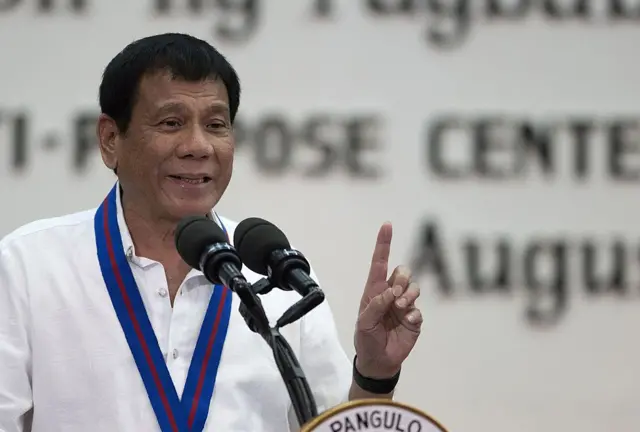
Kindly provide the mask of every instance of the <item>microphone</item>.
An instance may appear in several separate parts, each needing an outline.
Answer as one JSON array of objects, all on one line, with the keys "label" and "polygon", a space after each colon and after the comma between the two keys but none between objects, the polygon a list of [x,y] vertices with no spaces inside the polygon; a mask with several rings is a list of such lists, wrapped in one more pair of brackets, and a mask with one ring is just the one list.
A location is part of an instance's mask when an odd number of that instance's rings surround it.
[{"label": "microphone", "polygon": [[319,290],[317,283],[309,276],[310,270],[310,265],[302,253],[291,248],[290,244],[285,234],[273,224],[261,218],[248,218],[241,222],[235,229],[234,240],[239,255],[243,263],[254,272],[268,277],[273,284],[286,291],[295,291],[304,297],[314,290]]},{"label": "microphone", "polygon": [[249,269],[268,278],[271,286],[276,286],[285,291],[295,291],[303,297],[286,311],[276,323],[276,327],[280,328],[298,320],[324,301],[325,297],[316,282],[309,276],[310,270],[310,265],[302,253],[296,250],[292,249],[286,236],[281,230],[271,223],[263,219],[257,218],[249,218],[241,222],[236,228],[234,235],[234,241],[241,259]]},{"label": "microphone", "polygon": [[227,241],[227,237],[221,228],[213,221],[203,216],[191,216],[181,220],[177,227],[175,234],[175,243],[177,251],[185,262],[190,266],[201,271],[209,281],[215,284],[223,284],[233,291],[237,291],[238,284],[247,283],[241,272],[242,262],[237,252]]},{"label": "microphone", "polygon": [[254,321],[250,326],[253,330],[261,333],[269,330],[269,321],[259,299],[242,273],[242,262],[237,252],[228,242],[226,234],[215,222],[203,216],[191,216],[183,219],[179,222],[175,234],[175,243],[177,251],[185,262],[190,266],[201,271],[208,280],[214,284],[223,284],[238,295],[250,314]]}]

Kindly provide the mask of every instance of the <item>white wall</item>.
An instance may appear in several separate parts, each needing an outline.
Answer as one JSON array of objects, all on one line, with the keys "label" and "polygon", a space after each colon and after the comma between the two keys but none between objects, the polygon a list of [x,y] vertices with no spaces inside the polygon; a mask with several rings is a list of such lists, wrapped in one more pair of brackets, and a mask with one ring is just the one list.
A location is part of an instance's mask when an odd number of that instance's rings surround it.
[{"label": "white wall", "polygon": [[[280,225],[313,262],[333,307],[345,346],[352,352],[352,330],[377,228],[387,218],[394,223],[393,264],[412,263],[422,268],[424,335],[406,365],[398,398],[426,410],[454,431],[631,431],[640,429],[640,349],[636,338],[640,320],[640,240],[638,190],[640,163],[640,63],[637,52],[640,6],[637,1],[539,1],[476,0],[466,23],[445,12],[470,2],[415,0],[413,12],[375,17],[366,9],[376,3],[388,6],[402,1],[336,1],[332,18],[313,18],[313,1],[257,1],[254,15],[224,10],[225,3],[250,5],[249,1],[209,1],[210,8],[194,17],[183,11],[163,18],[151,13],[152,1],[86,0],[86,12],[77,16],[63,8],[49,15],[35,12],[40,0],[0,1],[0,133],[0,198],[5,207],[0,218],[0,236],[28,221],[97,206],[115,179],[93,152],[84,171],[73,168],[73,118],[81,110],[95,111],[98,85],[103,68],[116,53],[135,38],[166,31],[185,31],[212,41],[238,68],[244,88],[238,125],[251,132],[240,144],[232,183],[218,211],[237,220],[257,214]],[[307,121],[323,114],[341,123],[369,117],[374,124],[350,133],[362,132],[368,149],[355,154],[356,161],[379,167],[378,179],[349,176],[345,127],[333,125],[321,132],[339,151],[339,162],[323,175],[311,179],[303,174],[319,157],[302,136]],[[294,135],[291,165],[281,173],[265,174],[254,158],[261,140],[257,126],[270,115],[281,116]],[[489,274],[500,266],[493,246],[502,239],[509,250],[508,276],[503,288],[474,294],[467,273],[466,244],[479,244],[481,272]],[[428,162],[429,134],[437,120],[450,115],[466,128],[444,134],[446,164],[467,167],[466,177],[456,180],[441,177]],[[434,221],[453,283],[448,297],[437,280],[428,276],[428,258],[418,253],[423,225]],[[12,142],[7,112],[27,112],[30,138],[27,170],[18,173],[10,169]],[[605,273],[617,265],[627,272],[620,286],[589,295],[584,270]],[[545,177],[535,151],[524,154],[518,169],[516,150],[531,142],[546,143],[556,167]],[[252,24],[244,40],[231,42],[215,32],[219,26]],[[490,169],[512,170],[498,180],[468,170],[475,154]],[[582,18],[554,18],[554,8],[575,4],[587,6]],[[520,18],[490,18],[491,4],[506,7],[522,6]],[[596,264],[584,265],[586,242],[594,245]],[[494,120],[472,134],[467,126],[484,119]],[[44,150],[47,134],[57,135],[57,146]],[[443,34],[457,43],[442,45],[432,35]],[[277,156],[278,139],[266,143]],[[581,171],[575,165],[582,156],[587,168]],[[612,243],[621,250],[613,259]],[[625,10],[615,17],[616,3]]]}]

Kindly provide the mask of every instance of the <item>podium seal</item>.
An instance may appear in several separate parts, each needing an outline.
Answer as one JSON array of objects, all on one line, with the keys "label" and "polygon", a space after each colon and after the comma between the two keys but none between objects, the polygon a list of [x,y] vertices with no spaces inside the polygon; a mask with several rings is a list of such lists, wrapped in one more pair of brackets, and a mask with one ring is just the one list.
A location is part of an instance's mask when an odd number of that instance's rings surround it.
[{"label": "podium seal", "polygon": [[380,431],[393,432],[448,432],[440,423],[425,413],[411,406],[390,400],[382,399],[364,399],[345,403],[324,412],[301,428],[301,432],[376,432]]}]

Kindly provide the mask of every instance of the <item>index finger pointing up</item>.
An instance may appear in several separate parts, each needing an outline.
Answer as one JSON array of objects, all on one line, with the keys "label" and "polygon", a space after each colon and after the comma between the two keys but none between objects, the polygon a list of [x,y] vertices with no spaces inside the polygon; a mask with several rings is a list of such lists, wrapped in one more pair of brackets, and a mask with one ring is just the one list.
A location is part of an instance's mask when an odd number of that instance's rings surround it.
[{"label": "index finger pointing up", "polygon": [[381,281],[386,283],[388,270],[388,263],[390,255],[390,251],[392,236],[392,226],[390,222],[385,222],[380,228],[378,234],[372,258],[368,280],[368,284],[374,284]]}]

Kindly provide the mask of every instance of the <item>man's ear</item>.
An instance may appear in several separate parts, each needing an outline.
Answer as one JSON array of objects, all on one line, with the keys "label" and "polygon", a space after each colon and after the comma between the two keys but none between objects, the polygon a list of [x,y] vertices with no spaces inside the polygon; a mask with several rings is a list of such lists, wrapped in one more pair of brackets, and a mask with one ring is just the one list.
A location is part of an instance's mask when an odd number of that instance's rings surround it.
[{"label": "man's ear", "polygon": [[117,124],[112,118],[105,114],[100,114],[96,127],[96,131],[99,143],[100,151],[104,164],[109,168],[115,172],[118,164],[116,147],[119,130]]}]

